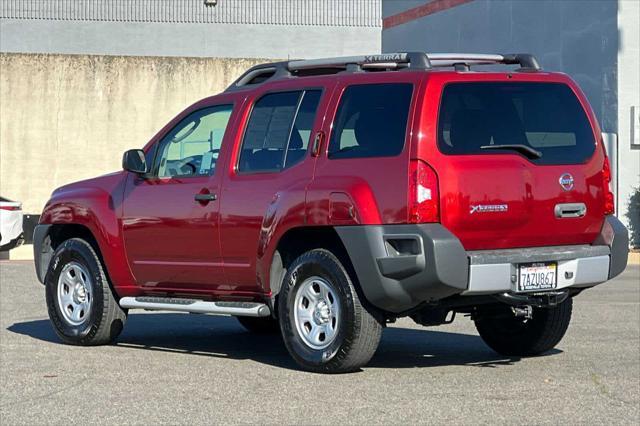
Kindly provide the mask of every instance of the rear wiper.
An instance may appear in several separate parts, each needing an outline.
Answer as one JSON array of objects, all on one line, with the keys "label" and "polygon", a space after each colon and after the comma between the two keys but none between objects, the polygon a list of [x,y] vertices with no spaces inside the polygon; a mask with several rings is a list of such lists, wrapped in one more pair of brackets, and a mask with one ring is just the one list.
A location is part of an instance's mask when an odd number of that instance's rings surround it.
[{"label": "rear wiper", "polygon": [[529,158],[537,159],[542,157],[542,152],[536,150],[529,146],[521,144],[503,144],[501,145],[485,145],[480,147],[480,149],[499,149],[514,150],[519,152],[523,154]]}]

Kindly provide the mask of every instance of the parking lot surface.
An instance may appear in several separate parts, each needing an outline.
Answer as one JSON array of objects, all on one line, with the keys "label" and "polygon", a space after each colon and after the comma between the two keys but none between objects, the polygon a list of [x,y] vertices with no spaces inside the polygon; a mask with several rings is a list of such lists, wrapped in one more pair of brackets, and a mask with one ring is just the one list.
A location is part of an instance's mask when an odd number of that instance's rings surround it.
[{"label": "parking lot surface", "polygon": [[299,372],[278,336],[253,336],[242,329],[233,318],[183,314],[132,312],[121,336],[115,345],[99,347],[76,347],[60,344],[47,319],[43,286],[38,283],[31,262],[0,262],[0,421],[3,425],[26,424],[81,424],[94,423],[129,424],[242,423],[327,424],[347,423],[405,424],[449,422],[459,424],[497,423],[508,424],[595,423],[636,424],[640,416],[640,268],[631,265],[620,278],[583,293],[575,300],[573,321],[566,336],[554,351],[540,357],[523,359],[504,357],[492,352],[479,338],[471,321],[461,316],[451,325],[433,328],[422,327],[403,319],[385,330],[380,347],[369,365],[358,373],[330,376]]}]

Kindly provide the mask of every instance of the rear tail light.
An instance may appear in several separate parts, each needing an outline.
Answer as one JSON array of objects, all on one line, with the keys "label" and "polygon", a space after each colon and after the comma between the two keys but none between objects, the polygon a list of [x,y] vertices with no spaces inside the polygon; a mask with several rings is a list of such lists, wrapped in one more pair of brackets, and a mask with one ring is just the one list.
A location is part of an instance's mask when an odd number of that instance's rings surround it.
[{"label": "rear tail light", "polygon": [[21,208],[20,206],[10,206],[0,205],[0,210],[14,211],[18,211],[22,209]]},{"label": "rear tail light", "polygon": [[603,179],[604,201],[604,214],[606,215],[615,214],[615,209],[614,196],[612,190],[612,183],[610,165],[608,157],[605,155],[603,168],[602,173]]},{"label": "rear tail light", "polygon": [[428,223],[440,221],[439,210],[439,200],[438,179],[434,170],[427,164],[419,160],[411,160],[410,164],[409,183],[409,197],[408,201],[409,213],[408,221],[411,223]]}]

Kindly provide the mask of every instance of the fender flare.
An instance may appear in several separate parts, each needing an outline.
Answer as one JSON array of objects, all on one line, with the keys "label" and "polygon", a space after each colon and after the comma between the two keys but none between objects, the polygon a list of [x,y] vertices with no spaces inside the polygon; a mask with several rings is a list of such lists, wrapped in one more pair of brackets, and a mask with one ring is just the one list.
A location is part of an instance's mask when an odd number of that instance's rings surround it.
[{"label": "fender flare", "polygon": [[[85,227],[92,235],[98,247],[102,259],[112,284],[116,288],[124,286],[130,286],[135,282],[132,275],[127,262],[119,222],[116,214],[113,197],[110,193],[102,189],[94,187],[84,187],[57,191],[45,207],[40,218],[39,226],[52,225],[44,231],[34,232],[34,251],[37,250],[35,238],[44,239],[48,236],[52,226],[61,225],[77,225]],[[43,247],[42,242],[38,244],[42,254]]]}]

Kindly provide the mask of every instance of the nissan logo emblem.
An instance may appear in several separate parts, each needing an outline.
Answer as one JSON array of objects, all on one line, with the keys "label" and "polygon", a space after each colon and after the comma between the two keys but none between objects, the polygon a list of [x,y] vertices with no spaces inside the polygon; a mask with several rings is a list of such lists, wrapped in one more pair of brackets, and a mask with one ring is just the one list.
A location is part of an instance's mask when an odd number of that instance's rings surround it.
[{"label": "nissan logo emblem", "polygon": [[573,189],[574,185],[574,179],[572,175],[568,173],[565,173],[560,176],[559,181],[560,186],[566,191]]}]

